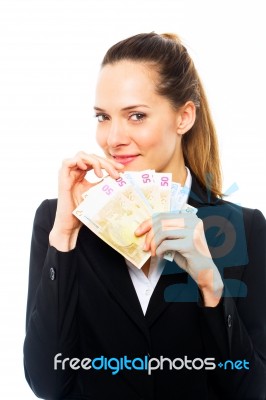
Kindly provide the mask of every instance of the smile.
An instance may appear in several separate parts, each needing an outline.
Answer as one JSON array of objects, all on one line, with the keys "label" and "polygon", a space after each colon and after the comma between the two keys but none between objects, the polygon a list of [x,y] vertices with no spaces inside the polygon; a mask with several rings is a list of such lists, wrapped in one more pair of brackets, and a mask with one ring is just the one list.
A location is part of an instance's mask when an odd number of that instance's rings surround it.
[{"label": "smile", "polygon": [[136,159],[139,155],[121,155],[117,156],[113,156],[116,161],[124,165],[126,165],[130,163]]}]

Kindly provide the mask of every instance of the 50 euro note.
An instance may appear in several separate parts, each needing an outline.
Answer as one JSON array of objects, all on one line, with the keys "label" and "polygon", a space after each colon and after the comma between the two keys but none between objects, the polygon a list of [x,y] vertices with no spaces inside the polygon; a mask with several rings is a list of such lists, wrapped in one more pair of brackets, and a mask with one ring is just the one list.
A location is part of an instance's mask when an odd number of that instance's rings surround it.
[{"label": "50 euro note", "polygon": [[[153,170],[149,169],[150,170],[138,171],[133,171],[125,172],[124,174],[130,181],[136,190],[151,208],[152,213],[159,212],[165,212],[170,211],[171,207],[172,183],[172,173],[158,173]],[[174,257],[174,251],[169,251],[164,254],[164,257],[166,260],[173,261]]]},{"label": "50 euro note", "polygon": [[[170,211],[171,211],[177,214],[190,213],[196,214],[198,210],[198,209],[186,203],[185,200],[188,196],[189,190],[186,186],[182,187],[180,184],[176,183],[172,183],[171,188],[171,192]],[[164,253],[164,259],[168,260],[169,261],[173,261],[174,257],[174,251],[168,251]]]},{"label": "50 euro note", "polygon": [[148,169],[150,170],[136,171],[128,171],[123,174],[129,180],[148,207],[150,206],[151,212],[155,212],[159,205],[160,200],[160,196],[157,185],[154,180],[154,170]]},{"label": "50 euro note", "polygon": [[90,189],[86,193],[83,200],[73,212],[73,214],[98,236],[110,246],[121,254],[138,268],[141,268],[150,256],[150,252],[146,252],[142,251],[145,240],[145,236],[138,237],[133,233],[140,224],[151,216],[150,209],[135,190],[131,183],[122,175],[119,179],[115,180],[110,177],[104,178],[101,182]]},{"label": "50 euro note", "polygon": [[138,171],[133,171],[125,172],[124,174],[130,181],[136,190],[151,208],[152,212],[165,212],[170,210],[171,191],[172,173],[158,173],[153,170],[149,169],[150,170]]},{"label": "50 euro note", "polygon": [[159,203],[156,210],[158,212],[165,212],[170,211],[171,199],[171,193],[172,177],[172,173],[156,172],[154,175],[154,180],[159,192]]}]

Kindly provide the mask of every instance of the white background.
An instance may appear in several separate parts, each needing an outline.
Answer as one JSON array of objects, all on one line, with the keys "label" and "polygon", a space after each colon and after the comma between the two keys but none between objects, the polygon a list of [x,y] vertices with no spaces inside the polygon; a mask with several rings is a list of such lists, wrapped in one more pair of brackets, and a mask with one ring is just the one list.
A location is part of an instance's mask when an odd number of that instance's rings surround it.
[{"label": "white background", "polygon": [[0,399],[35,399],[24,378],[22,362],[30,237],[35,209],[44,198],[56,197],[57,172],[63,158],[74,155],[78,150],[99,152],[94,142],[95,120],[93,116],[94,87],[101,59],[110,45],[130,35],[142,32],[174,32],[180,35],[193,58],[204,83],[219,136],[224,175],[224,190],[236,183],[240,189],[229,199],[251,208],[260,208],[266,215],[265,194],[265,118],[266,68],[265,45],[266,29],[262,1],[228,0],[115,0],[0,0],[0,152],[1,194],[0,199],[1,227],[0,254],[1,272],[0,305],[1,309],[0,356],[1,369]]}]

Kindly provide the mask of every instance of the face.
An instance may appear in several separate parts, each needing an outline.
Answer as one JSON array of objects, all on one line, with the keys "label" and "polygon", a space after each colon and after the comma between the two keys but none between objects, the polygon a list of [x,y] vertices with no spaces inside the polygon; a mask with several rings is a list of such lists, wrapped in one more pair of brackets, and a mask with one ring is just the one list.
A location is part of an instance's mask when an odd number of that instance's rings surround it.
[{"label": "face", "polygon": [[177,133],[180,122],[180,113],[173,109],[168,99],[157,94],[155,90],[156,73],[141,63],[126,61],[121,61],[113,65],[105,65],[100,72],[96,93],[95,109],[98,120],[97,131],[97,142],[103,150],[107,158],[111,158],[123,164],[126,170],[138,170],[153,169],[159,172],[170,172],[174,174],[183,162],[181,147],[181,135]]}]

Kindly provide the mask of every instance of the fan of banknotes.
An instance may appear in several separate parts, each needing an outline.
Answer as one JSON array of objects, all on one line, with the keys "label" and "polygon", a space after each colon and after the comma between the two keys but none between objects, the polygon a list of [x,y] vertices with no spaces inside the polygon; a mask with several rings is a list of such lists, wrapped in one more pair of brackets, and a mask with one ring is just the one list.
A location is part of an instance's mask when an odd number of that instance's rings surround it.
[{"label": "fan of banknotes", "polygon": [[[186,203],[189,188],[173,182],[171,173],[159,173],[152,170],[144,170],[146,171],[123,172],[117,180],[108,176],[83,194],[83,200],[73,212],[76,217],[93,232],[110,246],[121,254],[138,268],[141,268],[150,257],[150,253],[142,250],[145,240],[145,234],[141,237],[135,236],[134,232],[139,225],[144,221],[148,219],[155,213],[172,211],[178,213],[190,212],[195,214],[198,210]],[[174,256],[174,252],[167,252],[163,257],[172,262]]]}]

